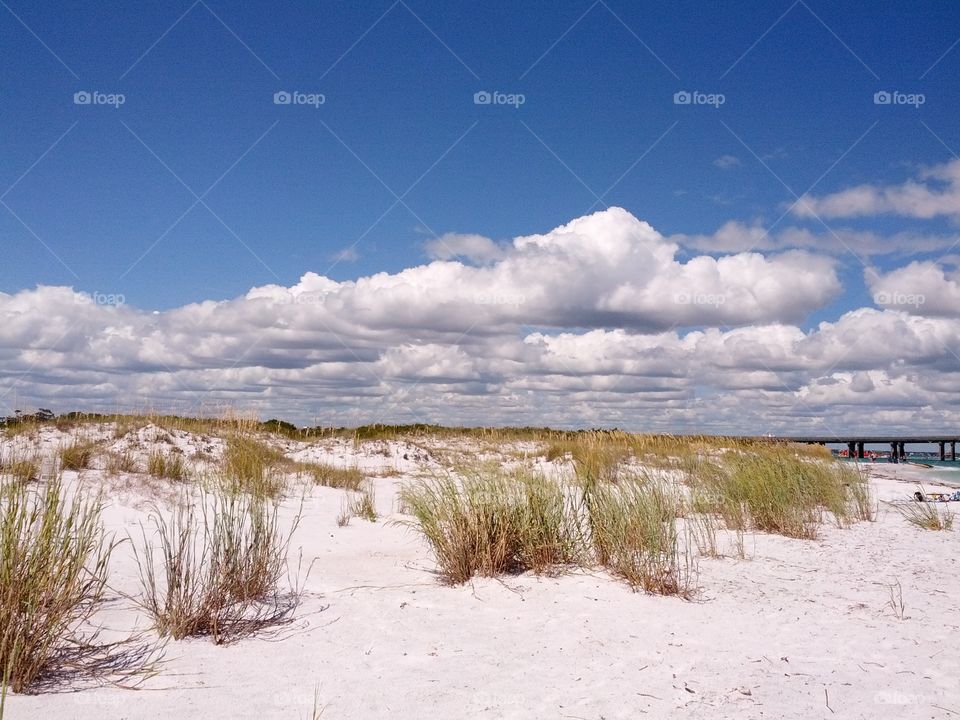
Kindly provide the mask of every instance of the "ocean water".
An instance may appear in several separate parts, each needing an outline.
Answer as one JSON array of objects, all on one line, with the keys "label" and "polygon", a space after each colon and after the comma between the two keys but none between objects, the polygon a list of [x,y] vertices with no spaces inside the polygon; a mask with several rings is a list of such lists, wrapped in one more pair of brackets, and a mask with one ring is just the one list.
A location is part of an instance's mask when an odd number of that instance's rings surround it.
[{"label": "ocean water", "polygon": [[943,483],[960,487],[960,461],[955,462],[934,460],[918,459],[917,462],[932,466],[929,473],[938,480]]},{"label": "ocean water", "polygon": [[[946,484],[960,487],[960,461],[942,461],[921,456],[911,456],[908,452],[907,461],[909,467],[923,469],[927,469],[932,480]],[[877,458],[876,464],[888,464],[885,458]],[[854,460],[847,458],[837,458],[849,462]],[[860,462],[871,464],[869,458]],[[924,468],[925,464],[930,468]]]}]

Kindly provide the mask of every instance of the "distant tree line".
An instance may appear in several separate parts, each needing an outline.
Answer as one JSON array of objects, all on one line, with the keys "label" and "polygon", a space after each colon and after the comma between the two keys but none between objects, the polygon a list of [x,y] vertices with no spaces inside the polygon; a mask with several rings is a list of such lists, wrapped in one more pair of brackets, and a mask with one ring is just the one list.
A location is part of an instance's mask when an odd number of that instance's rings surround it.
[{"label": "distant tree line", "polygon": [[35,411],[29,412],[18,410],[12,416],[0,417],[0,425],[14,425],[24,423],[50,422],[55,420],[56,416],[50,409],[40,408]]}]

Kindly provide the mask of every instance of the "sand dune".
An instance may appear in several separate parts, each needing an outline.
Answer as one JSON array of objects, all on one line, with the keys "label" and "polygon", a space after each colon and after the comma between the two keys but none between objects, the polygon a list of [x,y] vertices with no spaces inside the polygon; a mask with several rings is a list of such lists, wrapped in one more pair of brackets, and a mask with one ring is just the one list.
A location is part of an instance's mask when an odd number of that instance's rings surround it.
[{"label": "sand dune", "polygon": [[[6,699],[11,718],[310,718],[318,704],[325,718],[634,718],[638,716],[708,718],[949,718],[960,712],[960,556],[955,532],[924,532],[881,503],[877,520],[842,529],[826,526],[815,542],[751,532],[746,537],[747,558],[697,559],[699,593],[694,601],[638,593],[602,572],[577,570],[556,578],[525,575],[475,580],[458,588],[440,584],[427,545],[399,521],[396,487],[419,472],[441,468],[450,458],[415,443],[391,440],[361,444],[333,439],[317,443],[283,442],[289,458],[318,459],[375,473],[377,523],[354,518],[345,528],[334,522],[344,503],[342,490],[307,486],[302,521],[293,543],[313,565],[295,621],[270,638],[248,638],[224,647],[200,638],[168,643],[162,671],[135,691],[107,685]],[[147,519],[151,504],[169,500],[169,483],[145,483],[141,475],[110,477],[99,469],[65,473],[68,483],[105,490],[107,503],[103,518],[107,531],[123,538]],[[118,637],[150,623],[125,595],[138,593],[137,571],[129,543],[115,551],[109,574],[113,600],[102,614],[102,623]],[[866,467],[879,500],[904,500],[924,476],[923,469],[877,464]],[[171,441],[188,452],[205,448],[215,454],[218,441],[182,432]],[[525,446],[516,446],[510,460],[556,467]],[[435,441],[453,457],[481,450],[465,441]],[[42,446],[49,452],[65,439],[52,429],[42,435]],[[898,582],[906,615],[900,619],[889,601]],[[141,453],[152,443],[149,429],[136,437]],[[286,500],[282,513],[289,519],[298,499]],[[105,429],[103,443],[117,444]]]}]

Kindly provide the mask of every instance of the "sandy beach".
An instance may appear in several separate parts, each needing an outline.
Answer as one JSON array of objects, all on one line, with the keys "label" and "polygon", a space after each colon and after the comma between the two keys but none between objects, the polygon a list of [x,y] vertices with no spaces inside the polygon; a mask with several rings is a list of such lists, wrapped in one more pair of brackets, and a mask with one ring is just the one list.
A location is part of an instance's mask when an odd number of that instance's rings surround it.
[{"label": "sandy beach", "polygon": [[[306,486],[302,521],[292,543],[312,566],[294,622],[267,637],[251,637],[223,647],[201,638],[167,643],[160,672],[133,690],[82,683],[39,695],[7,697],[10,718],[310,718],[319,707],[323,718],[420,717],[511,718],[632,718],[636,716],[710,718],[948,718],[960,713],[960,647],[960,570],[955,532],[927,532],[909,524],[885,502],[905,500],[918,485],[935,490],[923,467],[865,464],[879,505],[877,520],[842,529],[827,525],[814,541],[748,532],[745,558],[697,558],[699,591],[693,601],[637,593],[602,572],[573,571],[559,577],[511,576],[452,587],[440,583],[428,546],[402,522],[411,518],[398,513],[396,491],[403,480],[445,464],[436,451],[403,440],[356,443],[333,440],[311,443],[286,442],[286,455],[360,468],[375,476],[377,522],[355,518],[344,528],[334,522],[344,503],[342,490]],[[171,496],[169,483],[136,475],[113,477],[92,469],[64,474],[68,483],[105,491],[105,529],[122,539],[146,522],[151,505]],[[110,567],[110,602],[99,618],[108,633],[121,637],[150,623],[129,597],[139,592],[137,570],[129,542],[116,549]],[[520,443],[510,449],[512,461],[555,467]],[[188,433],[174,433],[173,442],[187,449],[217,444]],[[53,428],[43,430],[41,446],[50,451],[65,439]],[[434,442],[455,455],[469,450],[469,444]],[[289,519],[299,499],[290,497],[281,511]],[[137,440],[143,453],[149,447],[149,428]],[[902,618],[894,605],[902,598]]]}]

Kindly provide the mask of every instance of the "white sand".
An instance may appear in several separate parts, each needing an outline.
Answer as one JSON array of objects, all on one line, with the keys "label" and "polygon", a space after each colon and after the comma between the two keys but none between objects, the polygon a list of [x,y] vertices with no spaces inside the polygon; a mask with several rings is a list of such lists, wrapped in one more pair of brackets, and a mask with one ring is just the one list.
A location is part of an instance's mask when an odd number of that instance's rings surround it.
[{"label": "white sand", "polygon": [[[913,527],[884,505],[877,521],[842,530],[826,526],[819,541],[801,541],[766,535],[747,535],[748,559],[699,559],[701,595],[696,602],[637,594],[600,572],[544,579],[526,575],[450,588],[439,584],[428,549],[412,532],[397,524],[394,489],[405,477],[440,462],[405,443],[387,442],[356,448],[351,443],[333,442],[314,447],[290,442],[289,454],[402,474],[376,479],[380,522],[353,521],[344,529],[335,525],[344,493],[327,488],[312,488],[294,544],[315,563],[296,622],[277,639],[247,639],[223,648],[202,639],[169,643],[163,672],[136,691],[107,687],[7,699],[10,718],[309,718],[317,697],[326,718],[634,718],[638,716],[711,718],[960,718],[960,556],[957,532],[929,532]],[[164,496],[163,487],[144,485],[142,476],[107,482],[100,471],[85,471],[83,483],[107,488],[106,527],[123,537],[147,517],[148,502]],[[868,465],[879,499],[906,499],[919,480],[934,491],[921,468]],[[110,586],[124,593],[137,593],[136,569],[128,543],[114,552]],[[109,629],[124,633],[148,624],[128,599],[119,599],[102,617]],[[891,583],[900,582],[907,617],[898,619],[889,604]],[[185,449],[207,442],[196,438],[178,438]],[[43,442],[49,450],[63,439],[49,432]]]}]

